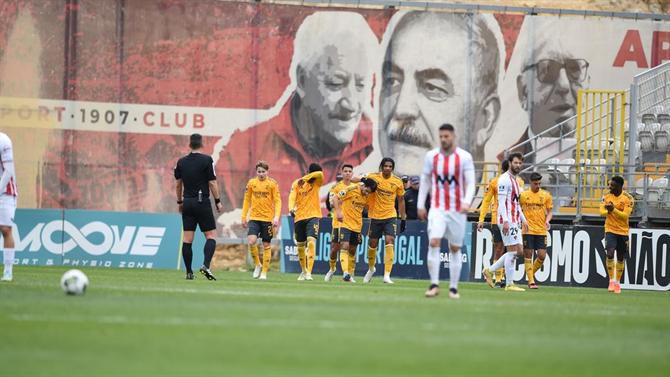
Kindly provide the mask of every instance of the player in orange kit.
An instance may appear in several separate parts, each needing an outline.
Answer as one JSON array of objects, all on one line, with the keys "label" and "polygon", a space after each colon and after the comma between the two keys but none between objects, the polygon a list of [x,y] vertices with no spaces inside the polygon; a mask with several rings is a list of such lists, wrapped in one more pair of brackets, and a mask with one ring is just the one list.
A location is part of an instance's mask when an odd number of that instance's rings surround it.
[{"label": "player in orange kit", "polygon": [[[623,191],[624,179],[618,175],[611,178],[609,185],[610,192],[603,197],[600,207],[600,215],[606,217],[605,224],[605,234],[606,262],[609,279],[608,291],[616,293],[621,293],[620,281],[624,271],[624,259],[629,253],[629,218],[632,212],[634,204],[634,198],[628,193]],[[616,250],[617,261],[615,266],[614,255]]]},{"label": "player in orange kit", "polygon": [[[550,193],[545,190],[541,189],[540,184],[542,177],[539,173],[535,172],[530,175],[531,186],[529,190],[521,192],[519,201],[524,214],[529,223],[528,231],[523,234],[524,256],[524,263],[529,289],[536,289],[538,288],[533,275],[541,268],[546,256],[546,240],[547,232],[550,228],[550,223],[552,216],[553,201]],[[537,257],[533,263],[533,253],[537,250]]]},{"label": "player in orange kit", "polygon": [[341,255],[347,255],[348,260],[346,264],[347,268],[344,272],[343,280],[349,282],[354,282],[354,276],[356,260],[356,248],[362,241],[361,233],[363,221],[363,211],[367,206],[368,198],[368,194],[375,192],[377,188],[377,183],[372,179],[365,178],[359,183],[351,184],[337,194],[334,202],[336,217],[340,223],[340,231]]},{"label": "player in orange kit", "polygon": [[[278,183],[268,176],[269,165],[264,161],[259,161],[256,165],[256,177],[248,181],[245,192],[242,213],[242,227],[248,227],[248,239],[249,249],[255,265],[253,276],[254,279],[266,280],[271,260],[271,240],[278,226],[281,209],[281,200]],[[261,266],[257,241],[259,235],[263,243],[263,261]]]},{"label": "player in orange kit", "polygon": [[311,274],[314,263],[316,248],[316,242],[318,238],[319,230],[319,221],[321,217],[321,213],[319,191],[323,183],[324,176],[320,164],[312,163],[309,167],[309,173],[293,182],[289,196],[289,211],[294,217],[294,228],[295,238],[297,245],[300,266],[302,271],[298,278],[299,281],[309,280],[313,280]]}]

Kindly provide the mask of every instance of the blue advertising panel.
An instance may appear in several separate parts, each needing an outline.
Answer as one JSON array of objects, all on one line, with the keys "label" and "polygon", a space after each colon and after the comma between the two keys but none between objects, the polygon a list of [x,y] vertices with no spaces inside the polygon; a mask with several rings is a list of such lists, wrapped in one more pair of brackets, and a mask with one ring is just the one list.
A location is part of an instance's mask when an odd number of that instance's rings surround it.
[{"label": "blue advertising panel", "polygon": [[[62,265],[62,249],[63,211],[54,209],[17,209],[14,220],[16,226],[13,227],[13,234],[15,242],[15,264],[22,265],[39,265],[43,266]],[[61,236],[54,235],[56,233],[60,234]]]},{"label": "blue advertising panel", "polygon": [[[405,232],[397,236],[394,243],[394,265],[391,277],[419,279],[428,279],[427,261],[428,239],[426,231],[426,223],[419,221],[407,221],[407,228]],[[293,235],[293,221],[291,217],[286,216],[282,218],[281,237],[281,272],[300,273],[297,248]],[[331,240],[332,223],[330,218],[321,218],[318,236],[313,274],[325,274],[329,268],[328,264],[331,247]],[[364,219],[362,234],[364,235],[362,244],[358,246],[356,254],[356,276],[362,276],[368,270],[367,251],[369,239],[367,235],[370,220]],[[470,249],[472,234],[472,228],[468,223],[462,251],[464,264],[461,271],[461,280],[470,280]],[[448,241],[443,239],[441,250],[442,268],[440,274],[442,280],[449,278],[449,264]],[[384,269],[383,261],[384,255],[384,243],[382,238],[379,244],[376,259],[376,275],[382,276]],[[341,273],[338,257],[338,273]]]},{"label": "blue advertising panel", "polygon": [[176,268],[178,263],[181,234],[181,224],[179,216],[170,214],[129,213],[77,210],[50,210],[18,209],[16,214],[14,232],[16,244],[16,265],[58,265],[82,267],[155,268]]}]

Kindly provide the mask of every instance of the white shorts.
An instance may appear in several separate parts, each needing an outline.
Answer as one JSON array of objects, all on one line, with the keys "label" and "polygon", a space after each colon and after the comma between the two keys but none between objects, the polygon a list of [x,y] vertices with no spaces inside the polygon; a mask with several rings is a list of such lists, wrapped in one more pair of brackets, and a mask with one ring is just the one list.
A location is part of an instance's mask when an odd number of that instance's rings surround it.
[{"label": "white shorts", "polygon": [[510,223],[510,226],[508,234],[506,236],[503,232],[503,224],[498,224],[499,229],[501,234],[504,246],[523,245],[522,237],[521,228],[520,224],[514,224]]},{"label": "white shorts", "polygon": [[16,209],[16,204],[17,202],[16,197],[8,195],[0,195],[0,226],[14,226],[14,220]]},{"label": "white shorts", "polygon": [[453,245],[462,246],[464,237],[467,215],[453,211],[445,211],[441,209],[431,208],[428,214],[428,233],[429,239],[437,239],[446,238],[452,246]]}]

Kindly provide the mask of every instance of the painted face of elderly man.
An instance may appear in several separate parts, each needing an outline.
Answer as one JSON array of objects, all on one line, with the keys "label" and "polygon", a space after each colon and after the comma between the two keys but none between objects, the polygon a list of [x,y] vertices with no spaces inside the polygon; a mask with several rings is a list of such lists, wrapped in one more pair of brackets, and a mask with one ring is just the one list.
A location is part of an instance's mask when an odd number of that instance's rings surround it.
[{"label": "painted face of elderly man", "polygon": [[282,200],[285,204],[293,181],[307,170],[310,164],[315,162],[322,166],[326,182],[334,181],[344,163],[358,166],[369,156],[373,148],[373,124],[370,120],[373,66],[370,62],[379,60],[377,38],[363,16],[354,12],[325,11],[312,13],[305,18],[296,32],[289,76],[292,81],[276,104],[280,107],[278,114],[249,128],[234,133],[219,154],[216,171],[223,185],[221,200],[226,211],[242,208],[245,183],[250,174],[254,174],[256,161],[261,160],[269,161],[273,177],[279,184]]},{"label": "painted face of elderly man", "polygon": [[349,12],[321,12],[308,17],[301,27],[296,37],[296,90],[299,104],[294,115],[299,137],[303,145],[311,146],[316,154],[327,156],[338,152],[350,142],[370,101],[371,75],[370,55],[376,55],[377,43],[371,30],[361,15]]},{"label": "painted face of elderly man", "polygon": [[[534,48],[531,54],[525,59],[521,72],[517,77],[517,87],[520,104],[524,110],[528,112],[530,124],[527,137],[537,135],[575,115],[577,99],[577,92],[587,80],[589,63],[585,59],[574,56],[561,42],[560,33],[554,32],[536,33],[545,37]],[[557,137],[575,128],[575,121],[570,121],[563,126],[541,135],[547,137]]]},{"label": "painted face of elderly man", "polygon": [[421,165],[425,152],[439,145],[438,128],[446,122],[455,126],[462,147],[470,151],[476,161],[484,160],[484,146],[492,134],[500,112],[500,101],[497,93],[500,68],[500,55],[498,41],[484,15],[469,15],[415,11],[403,15],[391,35],[385,55],[382,70],[380,145],[383,155],[396,158],[398,174],[414,174]]}]

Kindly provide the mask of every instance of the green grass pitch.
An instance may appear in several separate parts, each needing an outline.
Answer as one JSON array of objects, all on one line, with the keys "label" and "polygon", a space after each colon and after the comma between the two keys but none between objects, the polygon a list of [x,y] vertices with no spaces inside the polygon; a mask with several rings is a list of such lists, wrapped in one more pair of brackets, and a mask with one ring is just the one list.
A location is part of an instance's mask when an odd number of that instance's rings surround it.
[{"label": "green grass pitch", "polygon": [[352,286],[335,279],[327,284],[320,275],[311,282],[296,282],[296,275],[271,273],[268,281],[254,281],[248,273],[218,272],[219,281],[211,282],[198,275],[195,281],[185,281],[181,272],[148,270],[85,269],[91,283],[85,297],[67,297],[58,286],[63,267],[16,267],[14,282],[0,285],[0,376],[374,376],[629,376],[667,376],[670,370],[670,294],[663,292],[624,291],[619,297],[602,289],[542,287],[538,291],[506,292],[475,283],[461,284],[461,300],[448,300],[445,281],[442,295],[435,299],[424,299],[425,281],[397,280],[395,286],[383,286],[380,276],[365,286],[360,276]]}]

